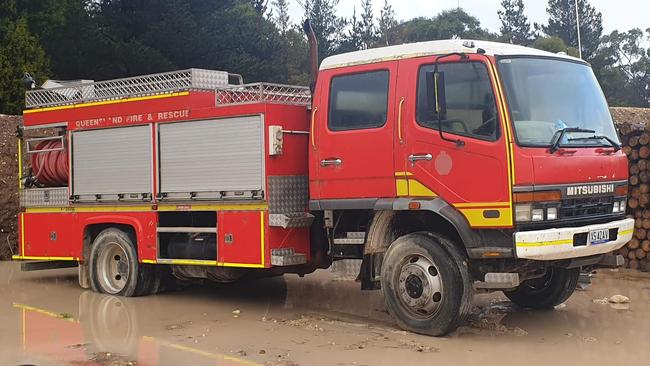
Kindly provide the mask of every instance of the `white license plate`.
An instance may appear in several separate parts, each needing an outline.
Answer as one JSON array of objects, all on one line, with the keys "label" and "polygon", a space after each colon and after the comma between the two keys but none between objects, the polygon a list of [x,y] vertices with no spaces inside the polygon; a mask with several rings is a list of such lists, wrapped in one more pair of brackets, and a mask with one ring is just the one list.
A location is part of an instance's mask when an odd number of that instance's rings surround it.
[{"label": "white license plate", "polygon": [[590,231],[588,235],[589,239],[589,244],[591,245],[595,245],[605,243],[609,241],[609,229],[598,229],[600,230],[596,230]]}]

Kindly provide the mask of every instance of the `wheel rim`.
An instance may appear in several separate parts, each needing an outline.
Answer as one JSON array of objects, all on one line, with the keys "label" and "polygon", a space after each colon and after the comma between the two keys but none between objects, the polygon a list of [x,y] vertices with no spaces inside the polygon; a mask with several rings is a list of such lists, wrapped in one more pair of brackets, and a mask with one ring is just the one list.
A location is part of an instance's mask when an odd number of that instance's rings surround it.
[{"label": "wheel rim", "polygon": [[402,263],[399,273],[398,291],[400,301],[407,310],[413,315],[419,318],[428,318],[434,316],[438,311],[444,296],[442,280],[439,269],[431,259],[421,255],[413,255],[406,258]]},{"label": "wheel rim", "polygon": [[116,294],[123,290],[127,283],[130,272],[130,268],[127,255],[124,249],[118,244],[114,242],[106,243],[104,250],[100,254],[98,260],[98,279],[102,288],[107,292],[111,294]]}]

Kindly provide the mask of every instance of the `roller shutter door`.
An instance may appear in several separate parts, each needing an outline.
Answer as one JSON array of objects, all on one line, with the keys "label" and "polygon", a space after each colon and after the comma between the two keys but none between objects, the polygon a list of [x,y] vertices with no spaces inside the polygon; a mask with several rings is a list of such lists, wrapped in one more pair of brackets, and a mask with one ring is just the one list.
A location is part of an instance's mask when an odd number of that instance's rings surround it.
[{"label": "roller shutter door", "polygon": [[160,160],[160,176],[161,192],[166,193],[253,191],[263,191],[264,163],[263,116],[253,116],[163,124],[159,126]]},{"label": "roller shutter door", "polygon": [[76,196],[92,195],[141,194],[145,193],[150,194],[152,186],[152,143],[151,126],[140,126],[106,129],[74,132],[72,141],[73,147],[73,191]]}]

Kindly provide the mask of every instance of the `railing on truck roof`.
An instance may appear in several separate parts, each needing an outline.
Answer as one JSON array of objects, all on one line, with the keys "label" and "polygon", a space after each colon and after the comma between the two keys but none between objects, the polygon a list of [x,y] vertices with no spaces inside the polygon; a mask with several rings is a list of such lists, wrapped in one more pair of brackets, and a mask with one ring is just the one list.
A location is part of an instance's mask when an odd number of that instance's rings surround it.
[{"label": "railing on truck roof", "polygon": [[231,74],[227,72],[201,69],[189,69],[118,79],[86,83],[81,82],[71,85],[53,88],[26,91],[26,108],[38,108],[68,105],[91,102],[115,100],[129,97],[146,96],[189,90],[213,90],[231,85],[228,81],[232,78],[236,79],[239,84],[243,84],[241,75]]},{"label": "railing on truck roof", "polygon": [[270,103],[306,106],[311,105],[311,93],[308,87],[267,83],[252,83],[254,84],[234,85],[217,88],[216,93],[216,106],[236,105],[258,103]]}]

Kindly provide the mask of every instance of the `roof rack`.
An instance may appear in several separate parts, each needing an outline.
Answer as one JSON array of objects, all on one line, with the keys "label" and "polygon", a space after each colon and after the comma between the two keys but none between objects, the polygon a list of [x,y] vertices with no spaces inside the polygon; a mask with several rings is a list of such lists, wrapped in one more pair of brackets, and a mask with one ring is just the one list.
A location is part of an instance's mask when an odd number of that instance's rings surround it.
[{"label": "roof rack", "polygon": [[241,75],[226,72],[201,69],[189,69],[118,79],[95,82],[79,82],[65,86],[45,89],[31,90],[26,92],[26,108],[38,108],[68,105],[90,102],[114,100],[130,97],[155,95],[194,89],[203,90],[212,90],[230,85],[230,78],[236,79],[238,84],[244,84]]},{"label": "roof rack", "polygon": [[216,106],[237,105],[266,102],[267,103],[286,104],[290,105],[311,106],[311,93],[309,87],[268,83],[253,83],[251,84],[237,85],[217,88],[216,93]]}]

